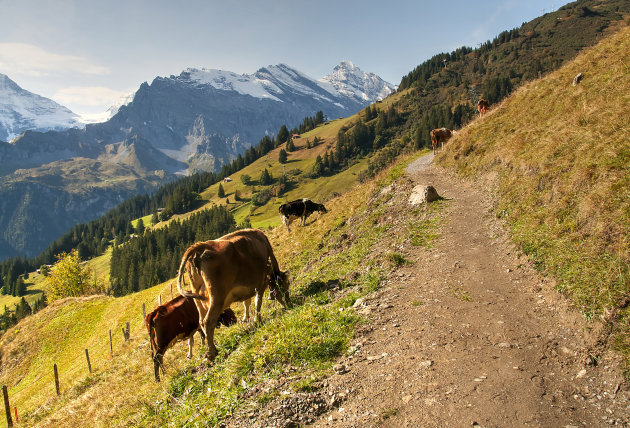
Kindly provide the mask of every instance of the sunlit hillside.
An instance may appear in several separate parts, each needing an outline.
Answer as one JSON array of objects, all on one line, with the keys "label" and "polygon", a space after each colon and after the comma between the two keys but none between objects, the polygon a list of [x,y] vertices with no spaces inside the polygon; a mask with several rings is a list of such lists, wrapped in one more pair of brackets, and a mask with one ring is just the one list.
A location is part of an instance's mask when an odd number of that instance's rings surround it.
[{"label": "sunlit hillside", "polygon": [[[630,355],[629,299],[630,288],[630,28],[625,28],[613,36],[581,54],[576,60],[545,78],[533,81],[522,88],[485,116],[466,127],[450,142],[439,160],[442,165],[455,168],[462,174],[491,180],[497,186],[498,196],[497,216],[505,217],[511,225],[513,237],[540,268],[558,279],[558,288],[569,295],[580,309],[589,317],[603,314],[617,335],[617,345]],[[576,86],[572,82],[579,72],[584,78]]]}]

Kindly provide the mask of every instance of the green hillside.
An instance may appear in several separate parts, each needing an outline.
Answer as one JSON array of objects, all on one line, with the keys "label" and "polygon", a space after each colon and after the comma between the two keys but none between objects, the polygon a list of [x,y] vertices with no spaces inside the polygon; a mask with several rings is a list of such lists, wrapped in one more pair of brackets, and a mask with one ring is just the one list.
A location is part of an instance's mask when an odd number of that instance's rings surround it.
[{"label": "green hillside", "polygon": [[[490,180],[496,187],[498,196],[497,216],[504,217],[511,225],[513,238],[541,269],[556,278],[558,289],[567,294],[588,318],[602,314],[616,336],[617,346],[630,356],[630,201],[630,30],[626,27],[594,48],[586,51],[565,67],[543,79],[530,82],[484,117],[461,130],[438,158],[442,165],[456,169],[463,175]],[[582,72],[584,79],[576,86],[572,85],[573,77]]]}]

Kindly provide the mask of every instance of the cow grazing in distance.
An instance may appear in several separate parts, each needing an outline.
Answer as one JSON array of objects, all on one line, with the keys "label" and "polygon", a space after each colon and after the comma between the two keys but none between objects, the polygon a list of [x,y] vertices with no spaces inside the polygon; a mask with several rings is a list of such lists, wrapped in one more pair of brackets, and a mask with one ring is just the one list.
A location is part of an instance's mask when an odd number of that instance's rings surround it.
[{"label": "cow grazing in distance", "polygon": [[430,134],[434,156],[437,152],[438,144],[441,144],[441,148],[443,149],[444,144],[451,138],[454,132],[446,128],[441,128],[437,129],[433,129]]},{"label": "cow grazing in distance", "polygon": [[287,229],[290,233],[290,225],[294,219],[301,218],[300,226],[304,226],[307,218],[316,211],[322,213],[328,213],[324,205],[312,202],[309,198],[304,198],[302,199],[283,204],[279,208],[279,213],[283,222],[287,227]]},{"label": "cow grazing in distance", "polygon": [[[199,312],[199,324],[206,336],[208,348],[207,358],[211,361],[216,357],[217,350],[214,344],[214,330],[221,313],[234,302],[245,302],[255,296],[256,321],[260,321],[263,293],[272,280],[276,290],[276,298],[285,308],[290,304],[288,291],[289,285],[287,273],[280,270],[269,241],[264,233],[257,229],[244,229],[226,235],[216,240],[195,243],[187,249],[182,257],[177,278],[177,286],[181,295],[194,298]],[[187,272],[193,292],[183,291],[185,271]]]},{"label": "cow grazing in distance", "polygon": [[[188,339],[188,358],[192,358],[193,337],[195,332],[199,331],[203,342],[204,336],[203,332],[199,327],[199,313],[193,299],[179,296],[161,305],[145,316],[145,324],[149,333],[156,382],[160,382],[159,369],[164,373],[163,362],[163,357],[166,351],[180,340]],[[236,323],[237,319],[232,309],[228,308],[219,317],[218,323],[228,326]]]},{"label": "cow grazing in distance", "polygon": [[488,101],[485,99],[480,99],[477,104],[477,108],[480,115],[481,116],[486,113],[486,109],[488,108]]}]

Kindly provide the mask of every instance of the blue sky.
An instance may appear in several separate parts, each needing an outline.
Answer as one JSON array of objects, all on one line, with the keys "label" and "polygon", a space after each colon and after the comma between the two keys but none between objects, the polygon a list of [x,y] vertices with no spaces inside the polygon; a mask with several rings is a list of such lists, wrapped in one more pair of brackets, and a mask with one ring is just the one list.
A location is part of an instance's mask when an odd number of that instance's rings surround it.
[{"label": "blue sky", "polygon": [[555,10],[567,2],[556,0],[488,0],[478,1],[450,0],[434,1],[412,0],[349,1],[337,0],[304,1],[298,0],[187,0],[182,2],[157,0],[0,0],[0,16],[4,17],[0,30],[0,72],[7,75],[25,89],[53,99],[81,115],[103,113],[117,98],[135,91],[143,81],[151,82],[156,76],[178,75],[186,67],[221,69],[250,74],[265,65],[285,63],[316,79],[330,73],[341,60],[348,59],[365,71],[376,73],[390,83],[398,84],[403,76],[434,54],[453,50],[463,45],[474,47],[505,30],[514,28],[546,12]]}]

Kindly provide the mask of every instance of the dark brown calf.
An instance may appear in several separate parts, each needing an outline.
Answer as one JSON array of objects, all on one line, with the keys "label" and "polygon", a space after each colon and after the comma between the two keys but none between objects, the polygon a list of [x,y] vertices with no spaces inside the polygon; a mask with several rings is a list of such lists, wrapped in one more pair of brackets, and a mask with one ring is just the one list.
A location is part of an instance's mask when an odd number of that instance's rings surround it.
[{"label": "dark brown calf", "polygon": [[[199,313],[193,299],[180,296],[159,306],[145,317],[145,324],[149,332],[156,383],[160,381],[159,369],[164,373],[163,362],[164,353],[178,341],[188,339],[188,358],[192,358],[193,334],[199,330],[202,337],[202,342],[205,337],[199,326]],[[236,323],[236,317],[232,309],[228,308],[221,314],[218,322],[228,326]]]}]

